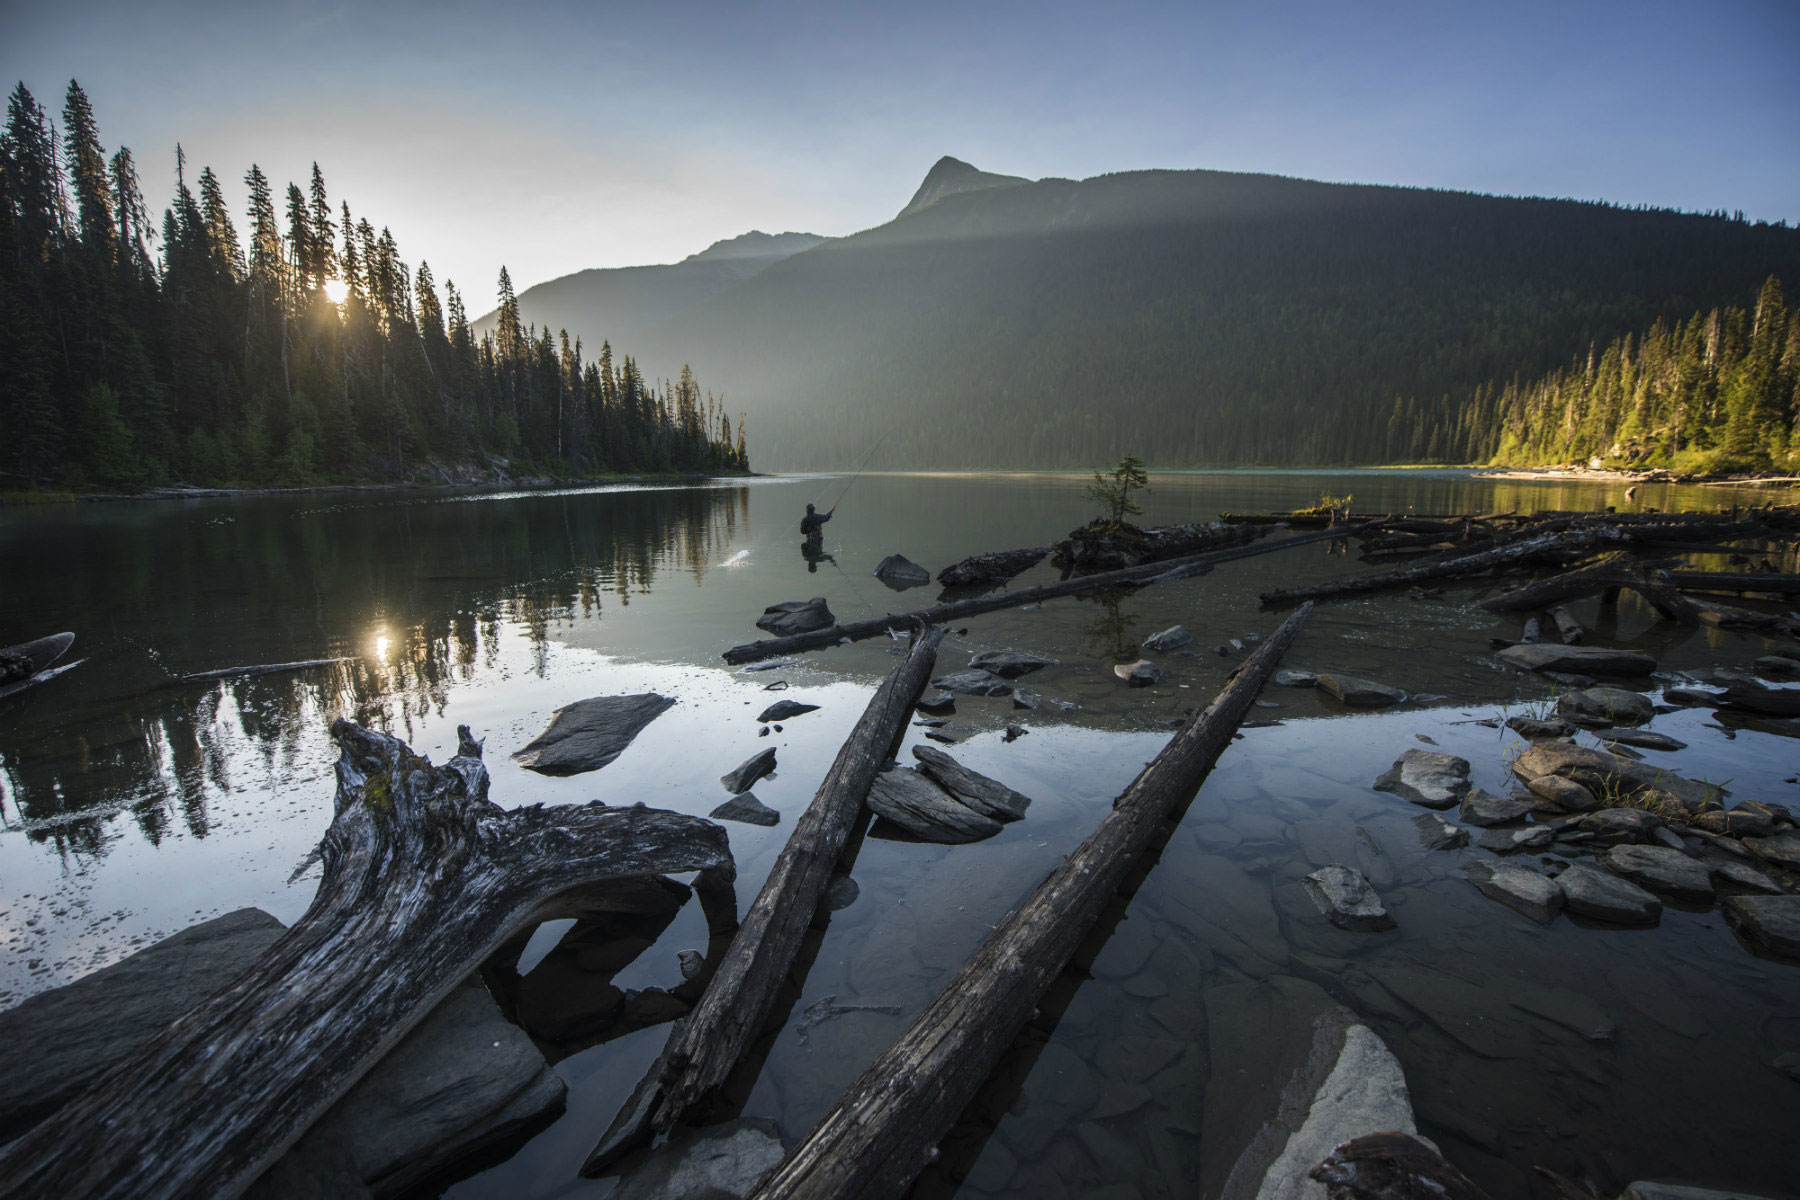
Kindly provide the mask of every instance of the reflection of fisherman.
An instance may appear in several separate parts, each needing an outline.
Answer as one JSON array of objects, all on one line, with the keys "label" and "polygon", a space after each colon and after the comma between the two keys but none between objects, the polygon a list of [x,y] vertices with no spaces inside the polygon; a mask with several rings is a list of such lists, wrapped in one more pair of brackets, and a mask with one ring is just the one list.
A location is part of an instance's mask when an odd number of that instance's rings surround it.
[{"label": "reflection of fisherman", "polygon": [[835,508],[821,515],[816,513],[814,505],[810,503],[806,505],[806,513],[800,524],[800,530],[807,542],[816,542],[822,540],[822,525],[832,518]]},{"label": "reflection of fisherman", "polygon": [[809,573],[816,573],[818,569],[818,563],[823,561],[835,563],[834,557],[823,550],[822,541],[815,538],[810,538],[802,542],[801,548],[803,557],[807,563]]}]

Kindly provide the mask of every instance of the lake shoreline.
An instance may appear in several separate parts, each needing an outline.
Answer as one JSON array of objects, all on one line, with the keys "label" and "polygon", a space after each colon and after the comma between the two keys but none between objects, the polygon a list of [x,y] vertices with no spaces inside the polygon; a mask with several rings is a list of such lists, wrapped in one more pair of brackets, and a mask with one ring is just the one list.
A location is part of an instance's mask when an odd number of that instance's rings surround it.
[{"label": "lake shoreline", "polygon": [[1585,482],[1634,484],[1647,482],[1688,485],[1760,488],[1791,488],[1800,486],[1800,476],[1727,476],[1678,474],[1659,468],[1639,471],[1566,465],[1553,467],[1472,469],[1472,477],[1488,479],[1531,480],[1576,480]]},{"label": "lake shoreline", "polygon": [[43,490],[11,492],[0,496],[0,509],[32,507],[55,504],[120,503],[171,500],[236,499],[357,493],[378,494],[445,492],[472,495],[494,492],[644,484],[693,484],[720,480],[763,478],[768,475],[752,471],[717,473],[653,473],[580,477],[531,476],[527,477],[503,477],[476,482],[448,481],[398,481],[366,484],[346,483],[311,485],[242,487],[207,487],[176,485],[148,489],[135,493],[67,493]]}]

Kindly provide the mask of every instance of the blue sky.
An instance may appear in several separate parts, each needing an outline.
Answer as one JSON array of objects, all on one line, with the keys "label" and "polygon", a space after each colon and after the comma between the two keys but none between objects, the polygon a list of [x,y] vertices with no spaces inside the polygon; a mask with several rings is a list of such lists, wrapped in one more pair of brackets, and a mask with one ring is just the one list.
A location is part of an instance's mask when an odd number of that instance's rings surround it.
[{"label": "blue sky", "polygon": [[0,12],[0,71],[58,113],[71,76],[90,93],[107,146],[131,145],[156,208],[172,193],[175,142],[230,183],[234,200],[253,160],[282,185],[319,162],[333,199],[393,231],[409,263],[426,259],[484,312],[502,262],[520,287],[582,268],[672,261],[750,228],[844,234],[890,219],[943,153],[1007,175],[1080,177],[1139,168],[1206,168],[1742,212],[1756,219],[1800,221],[1800,4],[1770,0],[1508,3],[975,4],[440,3],[285,6],[6,0]]}]

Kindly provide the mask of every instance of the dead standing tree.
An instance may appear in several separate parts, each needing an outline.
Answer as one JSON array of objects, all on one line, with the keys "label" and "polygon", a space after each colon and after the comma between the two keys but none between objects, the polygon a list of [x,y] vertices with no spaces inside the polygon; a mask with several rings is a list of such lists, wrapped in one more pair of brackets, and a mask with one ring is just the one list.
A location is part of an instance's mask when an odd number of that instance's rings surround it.
[{"label": "dead standing tree", "polygon": [[437,768],[398,740],[339,719],[331,729],[338,746],[336,815],[321,844],[323,873],[315,900],[298,922],[239,978],[158,1035],[87,1094],[0,1150],[0,1188],[7,1197],[61,1196],[214,1200],[238,1195],[408,1031],[505,941],[526,927],[563,914],[581,889],[613,879],[690,871],[724,874],[732,865],[724,829],[703,819],[659,810],[590,805],[502,809],[487,800],[489,780],[478,743],[461,727],[459,755]]}]

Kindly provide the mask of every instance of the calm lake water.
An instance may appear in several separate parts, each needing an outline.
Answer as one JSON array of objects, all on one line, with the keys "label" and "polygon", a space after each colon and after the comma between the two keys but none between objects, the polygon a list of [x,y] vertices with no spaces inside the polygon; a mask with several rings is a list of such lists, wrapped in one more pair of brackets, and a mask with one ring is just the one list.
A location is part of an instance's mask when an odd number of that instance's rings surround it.
[{"label": "calm lake water", "polygon": [[[816,652],[773,672],[729,670],[719,657],[771,602],[822,595],[844,620],[930,604],[935,586],[894,594],[870,574],[893,551],[936,570],[972,552],[1048,543],[1091,515],[1081,477],[1030,475],[815,477],[475,496],[369,493],[0,510],[0,645],[72,629],[82,665],[0,707],[0,1009],[196,921],[251,904],[291,923],[310,902],[318,868],[288,881],[332,816],[330,720],[340,715],[390,730],[439,762],[453,754],[459,722],[485,738],[496,803],[639,802],[704,815],[726,798],[717,778],[761,747],[776,746],[780,768],[755,793],[783,816],[774,829],[729,825],[746,906],[892,657],[887,638]],[[1137,890],[1107,920],[952,1136],[922,1194],[1005,1197],[1214,1195],[1282,1079],[1265,1069],[1295,1033],[1285,1017],[1332,995],[1373,1027],[1402,1060],[1424,1131],[1495,1196],[1530,1195],[1533,1164],[1609,1189],[1656,1176],[1793,1196],[1800,1090],[1770,1059],[1800,1049],[1800,969],[1751,955],[1713,911],[1668,911],[1652,931],[1531,922],[1479,895],[1457,868],[1486,851],[1424,851],[1411,806],[1368,785],[1407,749],[1423,744],[1470,759],[1477,784],[1504,793],[1516,737],[1474,721],[1541,704],[1555,686],[1501,667],[1487,643],[1517,626],[1479,610],[1468,587],[1429,600],[1393,595],[1321,606],[1283,665],[1372,675],[1419,697],[1396,711],[1351,715],[1318,692],[1271,687]],[[1323,542],[1121,597],[1064,599],[971,619],[939,656],[944,671],[983,649],[1030,649],[1061,661],[1029,679],[1038,709],[963,697],[949,727],[957,758],[1034,798],[1028,817],[985,843],[949,848],[867,836],[856,853],[857,900],[829,917],[763,1060],[735,1081],[732,1102],[798,1140],[1008,910],[1090,831],[1187,709],[1206,703],[1243,656],[1213,647],[1276,627],[1258,592],[1368,568]],[[1476,479],[1455,471],[1157,475],[1145,522],[1206,520],[1353,493],[1358,511],[1472,512],[1627,505],[1615,485]],[[545,1045],[570,1087],[568,1114],[450,1192],[460,1197],[605,1195],[610,1182],[576,1180],[575,1168],[662,1043],[667,1026],[626,1023]],[[602,934],[639,953],[609,981],[624,991],[679,985],[678,950],[707,948],[705,921],[694,903],[637,929],[541,931],[511,986],[580,1009],[580,952]],[[603,772],[549,780],[510,760],[560,706],[588,696],[648,690],[679,701]],[[1687,776],[1730,782],[1734,798],[1800,802],[1793,740],[1686,709],[1654,722],[1691,748],[1660,759]],[[1615,617],[1588,600],[1573,607],[1598,642],[1645,647],[1662,661],[1661,684],[1763,653],[1754,635],[1670,628],[1628,602]],[[1340,933],[1316,914],[1297,880],[1330,861],[1362,866],[1400,925],[1380,935]],[[1157,688],[1128,691],[1110,671],[1148,634],[1180,622],[1198,639]],[[177,685],[172,676],[219,667],[341,656],[333,667],[223,684]],[[1764,502],[1766,493],[1646,486],[1635,502],[1668,509]],[[804,504],[843,499],[817,561],[802,556],[795,525]],[[753,716],[778,697],[821,706],[762,739]],[[1603,1040],[1569,1016],[1579,1003],[1599,1006],[1613,1029]],[[803,1029],[802,1013],[827,997],[857,1009]]]}]

